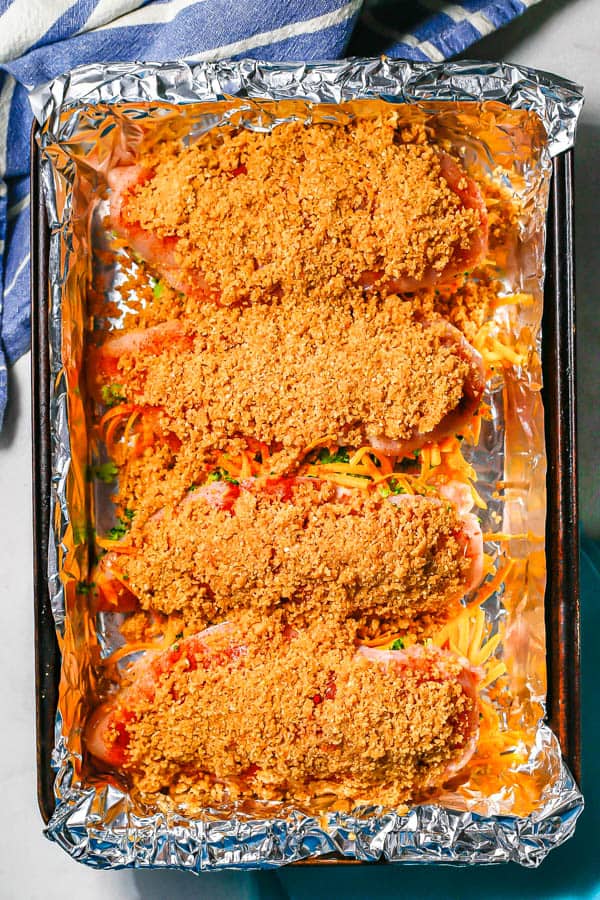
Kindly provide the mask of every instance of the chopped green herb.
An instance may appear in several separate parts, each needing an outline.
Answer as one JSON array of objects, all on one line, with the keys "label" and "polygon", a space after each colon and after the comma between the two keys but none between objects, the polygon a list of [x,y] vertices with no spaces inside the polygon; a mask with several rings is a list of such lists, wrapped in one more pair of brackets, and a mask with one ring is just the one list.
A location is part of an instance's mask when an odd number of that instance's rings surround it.
[{"label": "chopped green herb", "polygon": [[128,530],[126,524],[119,524],[113,527],[108,531],[107,538],[109,540],[119,541],[124,537]]},{"label": "chopped green herb", "polygon": [[210,483],[218,481],[224,481],[235,485],[239,485],[239,481],[230,476],[228,472],[221,467],[215,469],[208,475],[207,479],[207,483]]},{"label": "chopped green herb", "polygon": [[179,640],[183,638],[183,632],[181,631],[176,634],[176,640]]},{"label": "chopped green herb", "polygon": [[404,643],[402,639],[398,638],[399,639],[395,639],[391,646],[390,650],[400,650],[404,649]]},{"label": "chopped green herb", "polygon": [[155,299],[160,299],[164,292],[165,286],[163,282],[157,281],[153,286],[153,295]]},{"label": "chopped green herb", "polygon": [[80,595],[86,595],[90,594],[92,586],[85,582],[78,582],[76,589],[76,593]]},{"label": "chopped green herb", "polygon": [[421,455],[421,450],[419,449],[417,449],[413,451],[413,455],[415,459],[419,459],[419,458]]},{"label": "chopped green herb", "polygon": [[327,448],[322,448],[318,453],[318,461],[326,464],[339,463],[349,463],[350,458],[346,448],[341,447],[332,454]]},{"label": "chopped green herb", "polygon": [[103,463],[93,467],[93,473],[94,477],[103,482],[110,483],[114,481],[118,473],[118,469],[115,463],[111,461]]},{"label": "chopped green herb", "polygon": [[382,496],[386,498],[392,495],[398,495],[405,494],[406,490],[399,484],[395,478],[390,478],[386,483],[381,484],[379,489]]},{"label": "chopped green herb", "polygon": [[[192,492],[198,489],[199,485],[196,483],[191,483],[187,488],[187,492]],[[215,479],[211,479],[209,480],[213,480]]]},{"label": "chopped green herb", "polygon": [[117,524],[108,531],[107,539],[117,541],[122,539],[128,532],[131,524],[131,520],[129,517],[126,519],[119,517]]},{"label": "chopped green herb", "polygon": [[135,515],[135,510],[134,510],[128,508],[124,509],[124,515],[127,520],[132,521]]},{"label": "chopped green herb", "polygon": [[114,406],[126,400],[123,385],[115,383],[116,384],[104,385],[102,388],[101,392],[103,403],[108,407]]}]

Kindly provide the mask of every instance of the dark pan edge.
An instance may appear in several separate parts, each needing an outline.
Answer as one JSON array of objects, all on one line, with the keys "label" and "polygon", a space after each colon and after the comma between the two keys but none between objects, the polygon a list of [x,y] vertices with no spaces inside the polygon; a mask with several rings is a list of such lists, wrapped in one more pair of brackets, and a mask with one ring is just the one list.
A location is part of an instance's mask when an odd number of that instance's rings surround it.
[{"label": "dark pan edge", "polygon": [[31,138],[31,303],[32,448],[34,596],[37,782],[38,805],[43,819],[47,823],[55,809],[54,776],[51,765],[60,668],[60,656],[50,602],[48,584],[48,546],[50,515],[51,466],[49,398],[50,394],[50,376],[48,318],[47,310],[49,233],[39,171],[39,154],[34,127]]},{"label": "dark pan edge", "polygon": [[544,379],[543,398],[545,413],[546,450],[548,459],[546,544],[547,582],[545,610],[547,643],[548,689],[547,703],[549,724],[558,736],[565,759],[578,783],[581,775],[580,718],[579,579],[579,548],[576,447],[574,232],[573,225],[573,150],[555,158],[549,205],[543,323],[542,360]]}]

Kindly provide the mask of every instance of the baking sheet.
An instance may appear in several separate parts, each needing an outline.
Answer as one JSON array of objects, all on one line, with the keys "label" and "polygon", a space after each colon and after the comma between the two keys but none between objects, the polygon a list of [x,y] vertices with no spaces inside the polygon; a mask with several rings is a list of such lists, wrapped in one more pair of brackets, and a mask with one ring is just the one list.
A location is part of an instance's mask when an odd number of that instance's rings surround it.
[{"label": "baking sheet", "polygon": [[[334,849],[366,859],[378,858],[381,854],[388,859],[408,859],[422,861],[437,859],[456,862],[492,861],[510,858],[529,864],[537,863],[553,844],[565,838],[572,828],[575,814],[580,808],[580,796],[567,771],[562,767],[555,740],[544,726],[539,726],[537,741],[529,763],[538,768],[541,756],[553,759],[552,788],[544,800],[542,814],[508,822],[509,816],[487,815],[485,823],[475,812],[473,803],[468,810],[450,809],[450,805],[460,806],[461,800],[455,797],[443,798],[448,808],[442,809],[435,805],[422,806],[405,816],[379,810],[361,810],[356,816],[330,814],[324,827],[320,817],[292,814],[270,820],[270,824],[248,820],[239,811],[235,818],[230,817],[226,827],[217,821],[222,812],[208,813],[203,822],[185,823],[200,842],[184,866],[197,870],[203,867],[235,864],[244,865],[281,863],[304,857],[314,840],[317,853]],[[86,691],[86,651],[77,653],[77,675],[71,671],[70,676],[79,696],[79,701],[66,703],[72,720],[64,731],[71,739],[68,747],[62,732],[59,737],[56,761],[60,767],[58,786],[59,806],[50,827],[50,834],[63,844],[68,829],[70,852],[83,853],[87,861],[94,865],[129,864],[134,860],[160,865],[169,864],[163,855],[146,845],[142,856],[138,855],[144,832],[140,832],[135,842],[135,848],[129,847],[125,856],[118,857],[114,842],[118,839],[119,852],[124,851],[123,834],[118,827],[112,832],[115,821],[120,824],[122,815],[138,829],[145,819],[136,816],[124,796],[115,788],[109,786],[97,791],[78,787],[80,756],[77,739],[73,740],[73,724],[81,711]],[[71,374],[73,384],[77,376],[79,346],[76,333],[70,341],[70,351],[74,351],[66,366],[61,366],[61,355],[64,351],[64,337],[61,333],[61,317],[65,312],[64,299],[69,290],[63,286],[74,276],[59,253],[54,258],[55,272],[63,282],[55,287],[55,319],[53,367],[59,389],[54,394],[55,483],[59,487],[55,498],[59,499],[55,527],[63,539],[59,546],[59,553],[67,552],[67,567],[62,566],[60,572],[53,571],[53,590],[54,610],[63,640],[82,643],[72,631],[70,618],[64,619],[65,598],[69,604],[68,585],[85,572],[85,540],[68,545],[73,529],[69,505],[60,494],[61,485],[69,487],[69,472],[76,468],[73,455],[68,453],[75,443],[79,449],[85,446],[85,435],[77,436],[77,424],[86,422],[84,413],[71,398],[71,408],[67,410],[68,391],[61,389]],[[69,160],[87,157],[89,162],[90,131],[84,130],[95,126],[98,109],[87,109],[82,113],[78,105],[75,112],[68,106],[73,98],[69,96],[61,111],[63,118],[60,127],[65,129],[61,141]],[[550,149],[561,148],[564,135],[551,117],[562,115],[556,112],[561,103],[568,105],[559,85],[554,87],[551,101],[545,101],[554,112],[546,113],[548,130],[551,135]],[[504,525],[516,533],[522,533],[524,509],[529,505],[520,497],[513,498],[509,504],[504,503]],[[169,813],[153,818],[153,827],[158,827],[163,838],[178,845],[175,833],[168,834],[175,823],[183,824],[184,820]],[[537,661],[533,667],[537,680],[531,693],[534,703],[541,702],[545,691],[543,668],[544,653],[542,642]],[[86,819],[86,810],[99,825],[103,816],[110,812],[111,828],[102,827],[105,843],[113,849],[109,852],[94,843],[95,829],[90,830],[91,819]],[[378,72],[375,60],[363,65],[370,68],[368,77],[390,78],[390,69],[395,65],[404,72],[407,64],[393,64],[383,61]],[[67,202],[66,209],[56,205],[56,217],[76,218],[85,208],[85,202],[78,207],[76,199],[70,209],[67,190],[64,198]],[[60,180],[67,172],[68,166],[57,176],[56,157],[53,172],[46,166],[47,187],[52,190],[62,186]],[[79,508],[85,508],[85,489],[82,480],[75,477],[70,498],[72,508],[78,506],[73,497],[84,498]],[[543,540],[543,510],[538,505],[534,524],[537,544]],[[380,83],[371,84],[357,62],[361,74],[363,90],[371,97]],[[351,80],[348,64],[331,64],[338,78],[343,71],[348,78],[343,90]],[[521,289],[531,286],[539,294],[539,266],[530,276],[531,284],[521,285]],[[147,113],[147,106],[137,109],[130,107],[131,114],[128,125]],[[54,136],[46,130],[46,161],[52,156]],[[226,841],[214,844],[216,828],[222,828],[229,837]],[[317,76],[308,66],[301,74],[313,85]],[[473,92],[474,71],[465,72],[455,72],[455,80],[469,76]],[[534,467],[537,472],[537,488],[535,496],[540,496],[540,460],[538,455]],[[83,843],[76,852],[73,827],[79,823],[78,842],[86,835]],[[327,87],[333,83],[332,73],[328,70],[329,79],[323,79],[323,66],[315,68]],[[120,66],[119,78],[126,94],[131,88]],[[532,845],[516,835],[534,834],[539,837]],[[99,171],[104,163],[101,157],[100,163],[83,170],[89,179],[89,170]],[[148,73],[148,66],[142,73],[129,73],[133,81],[140,74],[141,84]],[[274,843],[265,845],[263,836],[268,833],[274,835]],[[182,82],[187,85],[189,70],[181,67]],[[258,64],[246,64],[245,78],[252,65],[265,78]],[[75,523],[77,532],[86,529],[85,515],[81,523]],[[250,79],[250,88],[244,84],[244,95],[257,89]],[[534,228],[540,229],[544,221],[533,216]],[[449,88],[443,75],[440,89],[442,94]],[[522,87],[514,96],[527,97],[527,89]],[[533,603],[532,614],[538,616],[542,607]],[[572,129],[574,115],[567,118],[566,130]],[[75,253],[77,240],[75,235],[68,251]],[[294,71],[292,67],[282,67],[285,73],[284,80]],[[285,853],[279,848],[276,836],[280,836],[285,846]],[[81,90],[82,80],[75,77],[76,93]],[[65,429],[67,412],[71,422],[71,430]],[[104,72],[105,81],[100,87],[101,92],[110,80]],[[262,849],[258,852],[253,844],[260,843],[263,834]],[[88,94],[93,97],[98,88],[95,84]],[[227,77],[231,77],[231,66],[225,66]],[[186,102],[196,101],[195,97],[187,95]],[[490,472],[488,480],[490,484],[496,479]],[[132,134],[137,135],[135,124],[131,124]],[[485,76],[480,75],[481,86],[486,83]],[[276,73],[277,67],[269,67],[270,74]],[[577,92],[571,86],[571,96],[571,101]],[[533,413],[539,417],[542,411],[540,407]],[[174,69],[166,67],[171,79]],[[421,70],[421,89],[425,90],[422,81],[424,74]],[[78,323],[77,314],[69,320]],[[120,95],[113,93],[113,99],[121,99]],[[516,81],[515,72],[511,72],[512,81]],[[214,79],[209,85],[214,93]],[[71,580],[64,573],[68,567]],[[544,588],[542,584],[538,586],[538,594]],[[504,387],[494,389],[502,394]],[[240,842],[236,855],[235,842]],[[507,834],[512,834],[514,839],[509,841]],[[107,165],[110,158],[108,153],[105,158]],[[462,835],[456,844],[456,834]],[[559,815],[564,808],[564,819]],[[91,78],[88,72],[88,90]],[[539,322],[540,307],[536,313]],[[59,733],[63,723],[59,720]],[[496,408],[503,408],[500,401]],[[165,114],[159,106],[159,114]],[[425,835],[432,840],[424,841]],[[484,834],[487,841],[480,840]],[[201,846],[205,855],[200,855]],[[428,92],[433,89],[429,83]],[[77,104],[82,100],[78,95]],[[114,82],[109,90],[114,90]],[[539,547],[533,551],[539,553]]]}]

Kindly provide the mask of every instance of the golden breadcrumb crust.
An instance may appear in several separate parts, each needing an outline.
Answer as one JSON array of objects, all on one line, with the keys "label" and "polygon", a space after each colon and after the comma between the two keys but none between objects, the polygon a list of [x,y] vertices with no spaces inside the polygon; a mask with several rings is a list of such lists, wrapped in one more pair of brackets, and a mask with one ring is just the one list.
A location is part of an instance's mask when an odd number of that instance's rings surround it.
[{"label": "golden breadcrumb crust", "polygon": [[190,348],[166,331],[162,347],[121,356],[119,378],[127,398],[138,404],[156,407],[165,413],[165,427],[186,442],[192,440],[197,447],[225,448],[233,437],[245,436],[301,452],[319,436],[331,435],[334,441],[359,446],[372,437],[406,441],[431,431],[462,403],[479,374],[460,335],[440,319],[419,322],[409,305],[392,296],[376,306],[357,304],[345,311],[312,303],[264,305],[231,309],[206,308],[203,315],[180,321],[181,334],[190,335]]},{"label": "golden breadcrumb crust", "polygon": [[[373,630],[382,617],[401,625],[415,624],[415,619],[443,618],[465,589],[470,563],[465,554],[465,542],[458,538],[462,525],[453,506],[436,498],[405,495],[390,500],[356,491],[339,495],[334,485],[299,483],[287,499],[277,495],[290,487],[284,482],[275,482],[270,486],[240,488],[224,483],[191,492],[179,506],[159,512],[138,529],[134,523],[130,536],[133,551],[120,555],[120,567],[127,577],[127,585],[146,609],[156,609],[164,613],[183,612],[185,619],[198,627],[220,620],[231,611],[245,609],[265,614],[283,604],[295,604],[304,620],[326,615],[337,621],[350,617]],[[213,507],[219,490],[232,495],[230,510]]]},{"label": "golden breadcrumb crust", "polygon": [[399,132],[395,114],[382,119],[360,119],[347,125],[284,123],[265,134],[246,130],[208,133],[195,143],[165,141],[143,160],[154,175],[132,191],[124,208],[125,221],[163,238],[176,239],[178,263],[193,289],[195,273],[200,272],[210,287],[219,292],[221,303],[262,300],[266,294],[318,295],[325,302],[344,293],[348,284],[360,282],[366,273],[381,272],[389,278],[410,277],[420,279],[429,272],[441,273],[458,251],[467,249],[481,225],[479,210],[467,208],[443,176],[439,152],[428,140],[424,127]]},{"label": "golden breadcrumb crust", "polygon": [[127,769],[141,794],[166,793],[186,805],[220,801],[226,789],[228,796],[253,796],[263,799],[292,797],[299,800],[324,792],[361,801],[400,803],[447,777],[448,766],[462,755],[472,731],[473,700],[460,681],[464,666],[455,658],[432,649],[393,667],[355,655],[349,629],[319,622],[303,633],[284,627],[276,616],[240,637],[212,637],[213,656],[202,654],[190,664],[186,654],[160,677],[152,701],[134,688],[127,693],[126,713],[135,713],[137,720],[127,726],[130,736]]}]

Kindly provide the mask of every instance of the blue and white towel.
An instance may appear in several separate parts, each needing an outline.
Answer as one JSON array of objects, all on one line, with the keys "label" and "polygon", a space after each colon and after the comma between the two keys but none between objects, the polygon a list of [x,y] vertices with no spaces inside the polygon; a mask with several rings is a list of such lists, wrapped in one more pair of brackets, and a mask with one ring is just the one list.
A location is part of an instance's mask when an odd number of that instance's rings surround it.
[{"label": "blue and white towel", "polygon": [[0,428],[7,400],[7,365],[15,361],[29,347],[29,137],[31,117],[26,91],[76,66],[84,63],[143,59],[157,61],[179,58],[194,60],[249,57],[273,60],[298,59],[334,59],[346,55],[387,55],[411,59],[440,61],[464,50],[470,44],[516,17],[538,0],[462,0],[461,4],[433,0],[249,0],[77,0],[0,0]]}]

